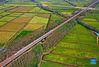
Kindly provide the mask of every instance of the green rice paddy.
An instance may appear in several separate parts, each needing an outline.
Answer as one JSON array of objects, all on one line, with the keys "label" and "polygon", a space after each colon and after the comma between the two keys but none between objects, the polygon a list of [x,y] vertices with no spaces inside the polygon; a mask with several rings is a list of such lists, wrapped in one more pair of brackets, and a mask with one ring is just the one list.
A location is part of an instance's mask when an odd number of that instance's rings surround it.
[{"label": "green rice paddy", "polygon": [[99,60],[98,52],[99,50],[99,46],[98,48],[96,42],[96,38],[92,33],[92,32],[86,29],[79,25],[75,25],[77,26],[69,32],[70,33],[66,35],[54,48],[50,54],[46,55],[45,55],[43,59],[46,61],[50,61],[54,62],[59,63],[70,65],[85,67],[93,66],[97,67],[99,64],[99,62],[97,62],[97,64],[92,66],[90,63],[90,59],[93,58],[97,58],[95,59]]}]

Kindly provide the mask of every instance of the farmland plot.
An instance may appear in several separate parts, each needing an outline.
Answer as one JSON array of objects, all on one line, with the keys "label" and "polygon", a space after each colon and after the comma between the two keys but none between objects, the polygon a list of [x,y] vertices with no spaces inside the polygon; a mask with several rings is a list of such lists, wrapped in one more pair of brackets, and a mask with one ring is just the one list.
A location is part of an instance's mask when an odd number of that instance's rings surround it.
[{"label": "farmland plot", "polygon": [[[3,40],[1,40],[4,43],[6,42],[11,38],[19,31],[23,28],[24,28],[25,25],[27,25],[27,23],[29,22],[29,20],[31,20],[33,15],[31,16],[24,17],[24,15],[23,15],[9,22],[9,23],[6,24],[7,24],[1,27],[0,29],[0,33]],[[13,33],[9,33],[9,32],[13,32]],[[4,35],[6,34],[7,36]],[[2,31],[4,31],[3,33]],[[9,18],[6,18],[9,19]],[[7,36],[8,36],[8,37]],[[7,38],[6,37],[7,37]],[[1,38],[0,39],[1,39]]]},{"label": "farmland plot", "polygon": [[24,6],[16,8],[8,11],[12,12],[28,12],[32,10],[34,8],[32,7],[22,7]]},{"label": "farmland plot", "polygon": [[[88,67],[93,66],[97,67],[99,64],[99,63],[98,61],[96,65],[91,65],[90,62],[90,58],[97,58],[95,59],[99,60],[99,52],[98,54],[99,50],[99,47],[97,47],[96,42],[96,38],[92,33],[92,32],[88,30],[83,27],[82,27],[79,25],[78,24],[75,28],[70,31],[71,32],[67,34],[69,35],[67,35],[56,45],[57,46],[53,48],[51,52],[43,57],[43,60],[48,61],[49,63],[49,61],[53,63],[62,64],[64,65],[65,64],[73,66]],[[51,65],[50,63],[47,65]],[[88,39],[85,38],[87,37]],[[41,65],[42,67],[42,62]]]}]

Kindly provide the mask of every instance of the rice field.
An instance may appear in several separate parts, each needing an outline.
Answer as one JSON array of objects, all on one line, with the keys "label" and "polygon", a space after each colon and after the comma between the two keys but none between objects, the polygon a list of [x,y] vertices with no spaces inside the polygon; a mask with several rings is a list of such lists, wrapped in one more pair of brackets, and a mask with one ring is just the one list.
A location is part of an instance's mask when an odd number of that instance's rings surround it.
[{"label": "rice field", "polygon": [[[7,43],[9,41],[13,41],[14,38],[15,40],[18,36],[22,37],[20,36],[24,37],[25,35],[23,33],[25,32],[26,35],[37,29],[44,26],[45,28],[49,19],[50,14],[46,11],[38,8],[39,7],[29,6],[18,6],[14,8],[10,9],[7,8],[13,5],[7,4],[9,5],[4,6],[0,6],[0,8],[3,10],[0,10],[0,45],[3,44]],[[37,10],[38,12],[40,14],[37,14]],[[29,31],[31,32],[28,32]]]},{"label": "rice field", "polygon": [[[95,34],[94,36],[92,32],[86,29],[79,25],[75,25],[77,26],[69,32],[67,36],[66,34],[65,37],[57,44],[56,45],[49,54],[45,55],[43,58],[44,61],[46,61],[41,63],[41,67],[45,67],[46,64],[48,64],[48,66],[52,64],[53,62],[53,64],[56,63],[57,65],[61,64],[66,66],[67,67],[72,66],[70,65],[74,66],[87,67],[91,67],[95,66],[93,67],[98,67],[99,63],[98,61],[99,59],[99,55],[98,50],[99,52],[99,46],[98,48],[96,42],[96,38]],[[90,63],[90,59],[92,58],[96,58],[97,60],[97,64],[92,66]],[[61,67],[65,67],[63,66],[58,66]],[[45,62],[45,66],[44,64]]]},{"label": "rice field", "polygon": [[[98,19],[99,15],[96,11],[96,14],[95,11],[93,11],[89,13],[85,16],[86,17],[82,19],[82,21],[91,26],[98,30],[99,30],[99,20]],[[94,15],[94,13],[95,13],[95,14]]]},{"label": "rice field", "polygon": [[[42,62],[41,63],[41,67],[48,67],[50,66],[55,67],[53,66],[62,67],[77,67],[75,66],[80,67],[98,67],[99,65],[99,47],[97,46],[97,42],[96,35],[91,31],[78,24],[69,32],[69,33],[65,35],[63,39],[57,44],[55,44],[57,45],[53,47],[49,53],[44,55],[43,58]],[[98,18],[98,13],[92,12],[94,13],[88,13],[82,20],[82,22],[86,23],[86,24],[91,26],[98,30],[99,30],[99,21],[97,20]],[[94,65],[90,64],[90,59],[92,58],[96,58],[97,63]]]}]

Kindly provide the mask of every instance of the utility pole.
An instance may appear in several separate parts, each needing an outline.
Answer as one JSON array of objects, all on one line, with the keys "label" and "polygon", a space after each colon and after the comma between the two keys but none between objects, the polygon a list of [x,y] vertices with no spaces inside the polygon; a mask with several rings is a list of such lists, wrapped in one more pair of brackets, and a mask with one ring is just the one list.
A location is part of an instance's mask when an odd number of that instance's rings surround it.
[{"label": "utility pole", "polygon": [[97,32],[95,32],[97,39],[97,44],[99,47],[99,33]]}]

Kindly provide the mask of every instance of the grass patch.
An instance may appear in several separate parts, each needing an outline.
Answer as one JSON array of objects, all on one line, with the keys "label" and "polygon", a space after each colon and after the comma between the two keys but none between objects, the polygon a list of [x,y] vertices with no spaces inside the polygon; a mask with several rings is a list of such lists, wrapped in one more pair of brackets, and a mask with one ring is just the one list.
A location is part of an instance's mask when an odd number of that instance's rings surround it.
[{"label": "grass patch", "polygon": [[23,30],[21,33],[16,36],[15,40],[19,39],[31,33],[33,31],[29,31]]},{"label": "grass patch", "polygon": [[1,49],[4,45],[5,44],[0,43],[0,47]]}]

